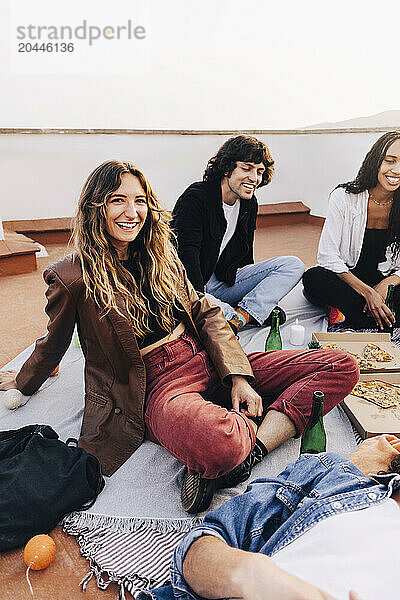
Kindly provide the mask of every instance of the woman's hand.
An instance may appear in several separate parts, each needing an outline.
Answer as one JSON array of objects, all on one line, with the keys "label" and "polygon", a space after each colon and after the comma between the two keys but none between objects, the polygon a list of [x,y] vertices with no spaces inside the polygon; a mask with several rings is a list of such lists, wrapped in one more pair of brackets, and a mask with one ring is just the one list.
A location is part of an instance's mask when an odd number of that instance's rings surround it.
[{"label": "woman's hand", "polygon": [[376,285],[375,288],[371,287],[357,277],[349,271],[344,273],[337,273],[338,277],[356,291],[360,296],[364,297],[366,303],[362,312],[370,314],[375,319],[376,323],[380,329],[384,329],[384,322],[391,328],[395,319],[389,308],[386,306],[385,302],[387,291],[387,286],[392,283],[394,279],[398,281],[397,276],[390,276],[390,278],[385,278],[381,283]]},{"label": "woman's hand", "polygon": [[379,293],[381,297],[384,302],[386,301],[387,294],[389,285],[392,283],[385,278],[380,282],[373,287],[373,289]]},{"label": "woman's hand", "polygon": [[369,312],[375,320],[380,329],[384,329],[384,324],[386,324],[390,327],[392,327],[395,320],[394,316],[390,309],[386,306],[383,296],[376,289],[368,286],[363,293],[366,303],[363,310],[364,313]]},{"label": "woman's hand", "polygon": [[16,379],[17,371],[11,370],[3,370],[5,371],[0,371],[0,391],[5,391],[11,389],[15,389],[17,388]]},{"label": "woman's hand", "polygon": [[[251,417],[262,416],[263,408],[262,403],[262,399],[250,385],[246,378],[242,376],[232,376],[232,387],[231,392],[232,408],[237,411],[241,410],[245,415]],[[241,404],[245,406],[245,409],[241,408]]]}]

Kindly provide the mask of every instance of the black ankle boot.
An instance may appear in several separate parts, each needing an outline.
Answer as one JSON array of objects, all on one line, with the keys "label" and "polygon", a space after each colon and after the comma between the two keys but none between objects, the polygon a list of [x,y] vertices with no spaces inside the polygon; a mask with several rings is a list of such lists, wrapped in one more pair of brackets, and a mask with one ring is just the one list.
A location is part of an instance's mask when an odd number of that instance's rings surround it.
[{"label": "black ankle boot", "polygon": [[189,473],[187,472],[184,478],[181,490],[181,504],[183,509],[190,514],[201,512],[206,510],[210,506],[216,487],[216,479],[204,479],[197,473]]},{"label": "black ankle boot", "polygon": [[243,482],[249,478],[253,467],[258,463],[268,454],[268,450],[260,440],[256,437],[256,442],[253,449],[244,461],[231,471],[220,477],[216,481],[216,487],[217,489],[233,487]]},{"label": "black ankle boot", "polygon": [[218,489],[233,487],[249,478],[253,467],[263,459],[268,453],[268,451],[262,442],[257,437],[254,448],[243,462],[231,471],[216,479],[204,479],[197,473],[186,473],[183,482],[181,490],[181,504],[184,510],[191,514],[202,512],[208,509],[212,501],[214,493]]}]

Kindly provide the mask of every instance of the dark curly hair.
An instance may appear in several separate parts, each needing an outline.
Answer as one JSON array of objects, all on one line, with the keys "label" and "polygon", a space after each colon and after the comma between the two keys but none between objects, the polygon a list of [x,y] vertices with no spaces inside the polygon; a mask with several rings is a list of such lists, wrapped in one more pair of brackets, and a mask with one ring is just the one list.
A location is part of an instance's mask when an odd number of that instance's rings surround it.
[{"label": "dark curly hair", "polygon": [[[392,131],[384,134],[376,141],[367,154],[364,159],[355,180],[336,186],[339,188],[344,188],[347,193],[358,194],[366,190],[374,189],[378,182],[378,172],[386,154],[388,149],[395,141],[400,139],[400,131]],[[400,251],[400,187],[393,193],[393,201],[389,217],[388,232],[388,240],[387,245],[392,247],[393,256],[396,257]]]},{"label": "dark curly hair", "polygon": [[209,160],[203,176],[203,181],[221,181],[225,175],[230,176],[236,167],[237,161],[250,162],[257,164],[262,163],[266,166],[259,188],[268,184],[271,180],[274,168],[273,169],[274,162],[267,146],[257,138],[245,135],[240,135],[229,139],[221,146],[216,155]]}]

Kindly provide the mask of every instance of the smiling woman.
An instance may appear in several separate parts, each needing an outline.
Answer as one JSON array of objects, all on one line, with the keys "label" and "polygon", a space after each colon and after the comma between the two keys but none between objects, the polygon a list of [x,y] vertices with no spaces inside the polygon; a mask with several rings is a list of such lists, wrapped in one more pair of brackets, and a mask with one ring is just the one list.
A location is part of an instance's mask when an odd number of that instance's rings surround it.
[{"label": "smiling woman", "polygon": [[[114,310],[121,314],[121,303],[129,316],[134,333],[142,338],[141,345],[146,345],[144,341],[151,330],[152,308],[146,298],[147,288],[151,289],[158,300],[157,321],[165,334],[171,332],[176,324],[173,315],[173,310],[179,273],[179,265],[174,248],[169,242],[169,214],[161,208],[148,181],[142,172],[129,162],[107,161],[95,169],[84,185],[79,201],[74,228],[74,241],[80,260],[83,279],[88,291],[99,308],[106,312]],[[166,263],[170,267],[161,276]]]},{"label": "smiling woman", "polygon": [[[321,236],[318,252],[318,266],[308,270],[303,277],[305,293],[309,300],[318,305],[326,305],[330,309],[329,318],[331,323],[344,321],[355,328],[377,328],[390,330],[400,323],[400,133],[395,131],[386,133],[378,139],[367,154],[355,179],[340,185],[332,192],[327,218]],[[394,286],[395,315],[386,304],[389,285]]]},{"label": "smiling woman", "polygon": [[145,222],[148,212],[146,193],[137,177],[129,173],[121,175],[121,184],[117,190],[109,196],[106,202],[106,231],[109,236],[111,242],[117,251],[119,259],[124,260],[128,259],[128,251],[129,243],[133,242],[141,230]]}]

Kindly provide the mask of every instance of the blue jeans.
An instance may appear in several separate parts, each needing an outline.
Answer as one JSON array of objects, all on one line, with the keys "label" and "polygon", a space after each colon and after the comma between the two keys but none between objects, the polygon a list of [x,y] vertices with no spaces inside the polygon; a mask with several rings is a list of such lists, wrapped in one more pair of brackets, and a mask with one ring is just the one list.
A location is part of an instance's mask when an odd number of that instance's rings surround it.
[{"label": "blue jeans", "polygon": [[300,259],[294,256],[279,256],[255,264],[247,265],[237,270],[235,282],[232,287],[218,280],[214,273],[205,286],[206,295],[216,304],[221,307],[227,320],[231,319],[235,312],[233,307],[238,306],[250,314],[261,326],[279,302],[300,280],[305,270],[305,265]]}]

